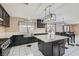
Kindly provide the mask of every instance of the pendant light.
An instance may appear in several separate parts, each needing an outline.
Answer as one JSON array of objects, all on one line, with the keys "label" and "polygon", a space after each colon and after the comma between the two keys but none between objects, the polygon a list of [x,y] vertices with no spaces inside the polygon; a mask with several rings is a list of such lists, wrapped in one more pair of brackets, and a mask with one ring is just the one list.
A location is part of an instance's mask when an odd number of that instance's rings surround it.
[{"label": "pendant light", "polygon": [[[46,8],[45,9],[45,15],[43,19],[43,22],[46,23],[50,21],[50,20],[55,21],[56,19],[56,14],[55,13],[51,13],[51,11],[52,5],[50,5]],[[49,11],[47,11],[50,13],[46,14],[47,12],[46,12],[49,7]]]}]

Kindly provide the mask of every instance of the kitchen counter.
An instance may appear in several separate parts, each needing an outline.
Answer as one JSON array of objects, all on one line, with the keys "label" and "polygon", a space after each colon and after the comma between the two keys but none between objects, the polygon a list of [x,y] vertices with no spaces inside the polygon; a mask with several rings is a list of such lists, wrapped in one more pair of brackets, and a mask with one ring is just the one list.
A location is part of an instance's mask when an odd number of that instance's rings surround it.
[{"label": "kitchen counter", "polygon": [[57,35],[53,35],[52,34],[51,39],[48,34],[46,35],[39,35],[33,36],[39,39],[44,42],[50,42],[59,40],[64,39],[70,38],[69,37]]},{"label": "kitchen counter", "polygon": [[7,32],[5,33],[0,33],[0,39],[7,38],[9,38],[14,35],[25,35],[25,33],[15,32]]},{"label": "kitchen counter", "polygon": [[35,35],[34,38],[35,36],[38,40],[38,47],[40,51],[41,51],[44,56],[61,56],[65,54],[65,43],[66,41],[65,40],[69,38],[65,36],[55,35],[51,35],[51,39],[48,34],[45,35]]}]

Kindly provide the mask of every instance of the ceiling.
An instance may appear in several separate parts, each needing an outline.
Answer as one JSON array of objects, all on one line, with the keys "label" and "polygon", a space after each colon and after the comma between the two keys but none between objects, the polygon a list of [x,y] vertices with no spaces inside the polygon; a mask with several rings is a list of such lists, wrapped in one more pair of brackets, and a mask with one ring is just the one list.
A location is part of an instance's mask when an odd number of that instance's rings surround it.
[{"label": "ceiling", "polygon": [[[47,6],[52,5],[51,12],[52,12],[56,13],[57,17],[57,18],[61,18],[59,19],[64,18],[65,21],[71,23],[79,23],[78,20],[79,22],[79,3],[31,3],[27,4],[21,3],[1,3],[1,4],[10,15],[10,16],[21,17],[21,18],[34,19],[41,18],[41,20],[44,16],[45,14],[45,11],[44,11],[46,7],[49,7]],[[47,12],[48,14],[48,10],[47,8]],[[72,20],[74,21],[71,21]]]}]

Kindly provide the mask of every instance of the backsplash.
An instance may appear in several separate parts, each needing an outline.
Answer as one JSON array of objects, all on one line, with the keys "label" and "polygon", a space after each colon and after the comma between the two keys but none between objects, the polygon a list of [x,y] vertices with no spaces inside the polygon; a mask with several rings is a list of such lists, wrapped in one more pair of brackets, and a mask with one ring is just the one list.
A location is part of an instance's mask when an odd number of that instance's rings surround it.
[{"label": "backsplash", "polygon": [[5,27],[1,26],[0,27],[0,32],[5,32]]}]

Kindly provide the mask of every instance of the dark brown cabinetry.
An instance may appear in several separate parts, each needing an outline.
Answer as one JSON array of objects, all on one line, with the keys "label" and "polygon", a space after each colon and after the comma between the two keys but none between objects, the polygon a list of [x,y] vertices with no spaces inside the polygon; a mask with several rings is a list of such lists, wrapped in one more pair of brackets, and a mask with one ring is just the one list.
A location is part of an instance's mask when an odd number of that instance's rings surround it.
[{"label": "dark brown cabinetry", "polygon": [[65,45],[65,40],[61,40],[53,42],[50,42],[46,43],[40,40],[38,40],[38,44],[39,50],[44,54],[42,55],[49,56],[62,56],[65,52],[65,47],[64,49]]},{"label": "dark brown cabinetry", "polygon": [[37,28],[45,28],[45,24],[43,24],[41,19],[37,19]]},{"label": "dark brown cabinetry", "polygon": [[7,27],[9,27],[9,20],[10,16],[9,15],[6,11],[2,6],[1,4],[0,7],[0,18],[2,18],[4,20],[0,22],[1,24],[0,25]]},{"label": "dark brown cabinetry", "polygon": [[2,7],[0,5],[0,18],[2,18]]},{"label": "dark brown cabinetry", "polygon": [[9,27],[9,17],[8,13],[4,10],[3,9],[3,14],[2,19],[4,20],[2,24],[4,26]]},{"label": "dark brown cabinetry", "polygon": [[[2,18],[2,7],[0,7],[0,18]],[[0,25],[2,25],[2,21],[0,21]]]},{"label": "dark brown cabinetry", "polygon": [[65,52],[65,40],[59,40],[61,41],[53,42],[52,48],[53,46],[53,56],[62,56]]}]

